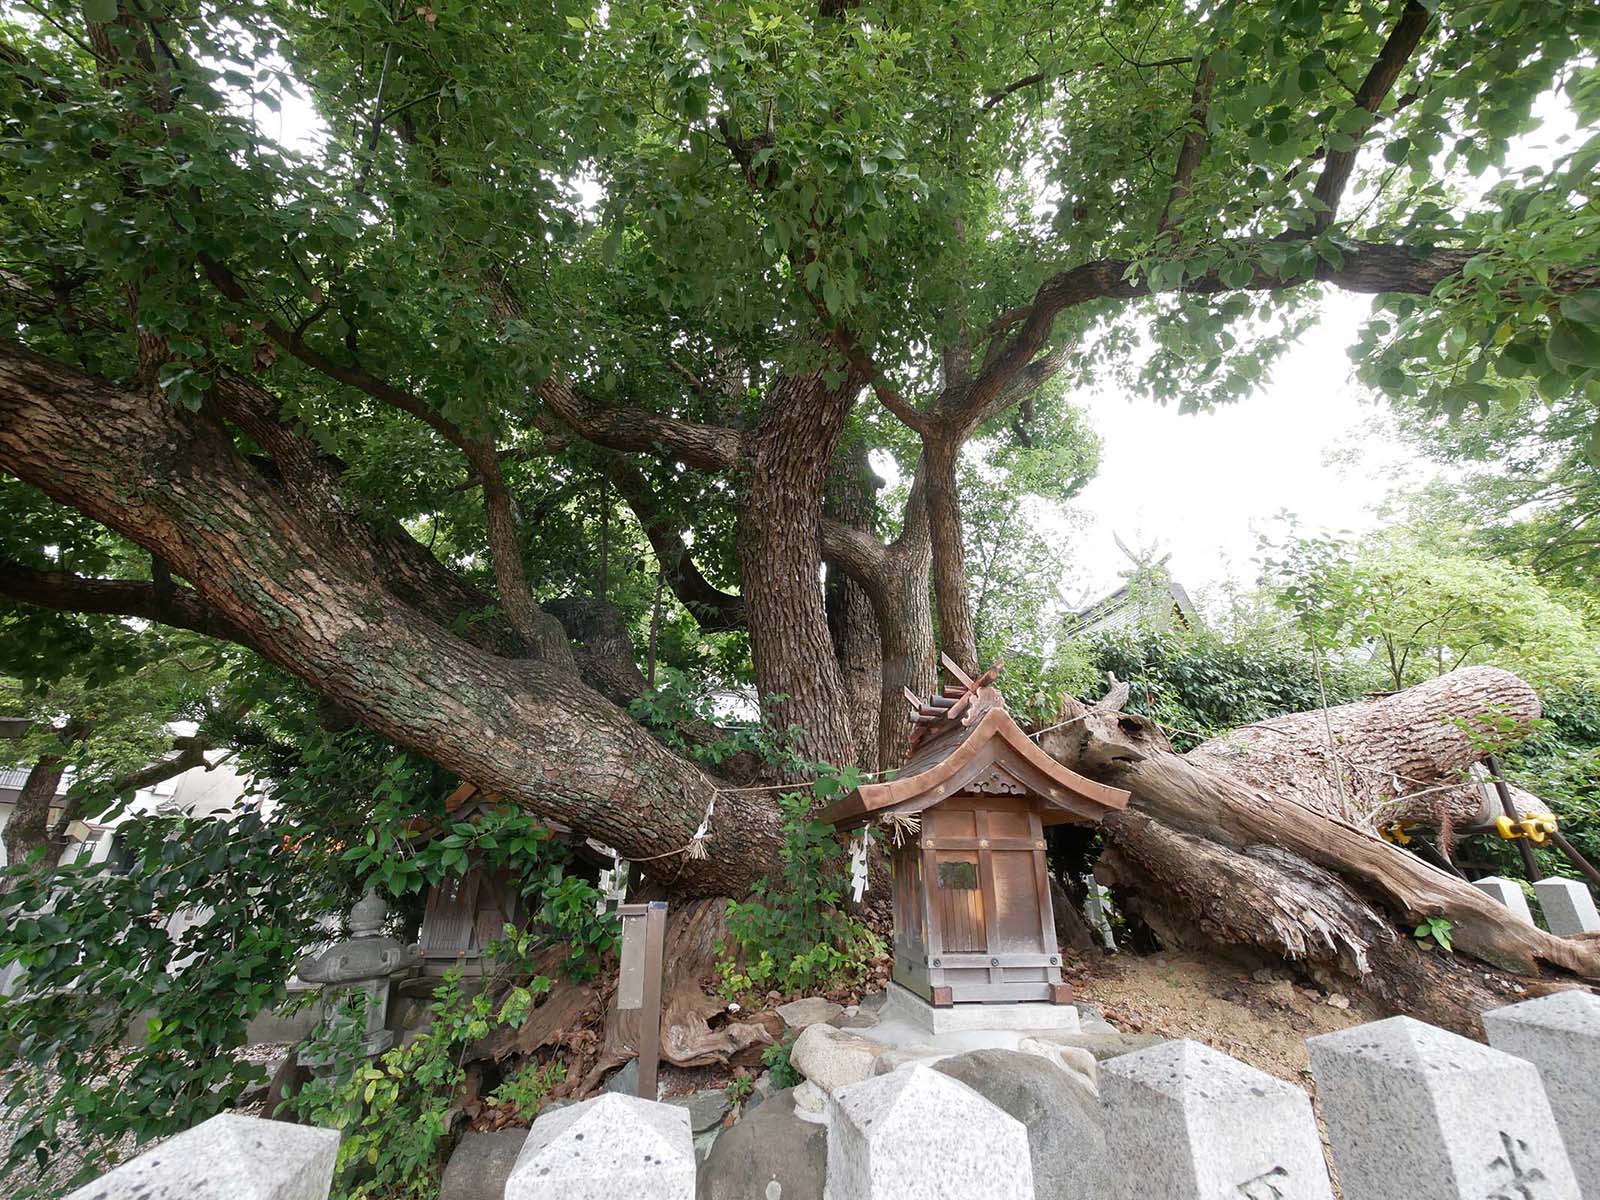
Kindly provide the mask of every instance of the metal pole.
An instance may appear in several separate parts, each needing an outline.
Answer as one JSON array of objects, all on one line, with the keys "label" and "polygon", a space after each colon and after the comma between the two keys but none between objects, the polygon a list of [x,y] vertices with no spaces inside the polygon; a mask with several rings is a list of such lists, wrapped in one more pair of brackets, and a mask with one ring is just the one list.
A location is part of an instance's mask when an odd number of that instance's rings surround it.
[{"label": "metal pole", "polygon": [[1566,854],[1569,859],[1589,880],[1596,888],[1600,888],[1600,870],[1583,855],[1558,831],[1553,831],[1547,835],[1554,844]]},{"label": "metal pole", "polygon": [[[1485,761],[1492,776],[1495,788],[1506,816],[1515,824],[1519,822],[1521,818],[1512,801],[1507,783],[1503,777],[1498,759],[1493,755],[1488,755]],[[1522,859],[1526,875],[1530,882],[1539,882],[1543,877],[1533,850],[1526,837],[1515,840]]]}]

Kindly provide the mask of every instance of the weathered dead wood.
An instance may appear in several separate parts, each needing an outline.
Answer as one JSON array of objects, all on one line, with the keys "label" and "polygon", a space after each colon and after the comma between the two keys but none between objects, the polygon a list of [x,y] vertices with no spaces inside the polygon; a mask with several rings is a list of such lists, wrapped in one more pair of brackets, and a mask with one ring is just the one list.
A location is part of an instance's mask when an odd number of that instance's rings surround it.
[{"label": "weathered dead wood", "polygon": [[1298,964],[1331,991],[1356,991],[1385,1009],[1427,1016],[1432,1021],[1476,1036],[1480,1012],[1524,997],[1531,984],[1419,944],[1335,874],[1286,851],[1262,844],[1238,852],[1196,836],[1175,832],[1142,813],[1125,813],[1107,821],[1110,844],[1096,868],[1097,879],[1128,896],[1137,914],[1165,944],[1215,950],[1243,949],[1253,958],[1274,957]]},{"label": "weathered dead wood", "polygon": [[[1496,968],[1533,978],[1546,968],[1600,981],[1600,947],[1523,926],[1486,895],[1328,810],[1252,785],[1251,778],[1277,778],[1295,758],[1287,749],[1255,757],[1243,752],[1178,755],[1156,725],[1142,717],[1072,701],[1062,715],[1073,723],[1042,735],[1040,745],[1068,767],[1134,793],[1128,816],[1108,824],[1106,874],[1138,894],[1145,911],[1170,910],[1187,927],[1217,940],[1338,972],[1379,1003],[1454,1023],[1481,998],[1444,957],[1399,951],[1406,932],[1385,938],[1373,919],[1410,926],[1432,916],[1450,920],[1455,950]],[[1404,759],[1406,775],[1428,768],[1421,746],[1440,747],[1434,773],[1452,769],[1458,745],[1471,743],[1449,720],[1452,714],[1469,721],[1530,690],[1507,672],[1482,667],[1440,686],[1334,712],[1337,753],[1375,768]],[[1326,727],[1319,712],[1272,723],[1300,730],[1300,761],[1311,761],[1310,729]],[[1432,725],[1395,729],[1375,714],[1412,711],[1418,705],[1435,715]]]},{"label": "weathered dead wood", "polygon": [[1184,756],[1189,762],[1224,773],[1284,799],[1367,826],[1394,820],[1458,824],[1470,821],[1482,805],[1482,792],[1465,778],[1468,767],[1484,759],[1485,745],[1499,747],[1520,741],[1541,712],[1538,696],[1527,683],[1507,670],[1484,666],[1462,669],[1378,700],[1288,715],[1245,726],[1204,743]]},{"label": "weathered dead wood", "polygon": [[[782,1030],[781,1019],[770,1013],[762,1020],[729,1020],[727,1000],[706,989],[717,978],[716,963],[719,945],[725,935],[726,899],[710,898],[673,906],[670,910],[663,951],[662,1025],[660,1045],[663,1060],[680,1068],[724,1064],[742,1056],[747,1057],[774,1043]],[[596,1087],[604,1073],[636,1056],[639,1037],[638,1011],[618,1011],[613,1004],[606,1014],[602,1050],[577,1094],[584,1094]]]}]

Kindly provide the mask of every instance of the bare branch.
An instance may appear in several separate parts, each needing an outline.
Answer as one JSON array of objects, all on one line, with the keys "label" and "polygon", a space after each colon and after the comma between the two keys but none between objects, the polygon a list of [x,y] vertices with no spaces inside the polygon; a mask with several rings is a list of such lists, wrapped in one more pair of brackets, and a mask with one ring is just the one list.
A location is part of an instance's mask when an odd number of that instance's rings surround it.
[{"label": "bare branch", "polygon": [[549,409],[586,440],[610,449],[663,454],[696,468],[716,471],[733,468],[739,455],[740,435],[732,429],[668,417],[637,408],[608,408],[583,397],[569,383],[553,376],[540,385],[537,393]]},{"label": "bare branch", "polygon": [[86,613],[134,617],[249,646],[252,642],[244,632],[217,613],[189,588],[173,587],[164,595],[155,582],[86,577],[65,571],[41,571],[13,562],[0,561],[0,597],[40,607]]},{"label": "bare branch", "polygon": [[1049,77],[1048,72],[1038,71],[1018,79],[998,90],[989,94],[982,106],[982,111],[989,111],[1016,92],[1044,81]]},{"label": "bare branch", "polygon": [[[92,818],[102,815],[123,795],[156,785],[194,768],[212,769],[216,764],[206,761],[205,752],[213,747],[211,741],[201,733],[173,739],[171,756],[104,781],[70,789],[49,835],[49,845],[65,848],[71,823],[87,812]],[[218,761],[229,756],[224,753]]]},{"label": "bare branch", "polygon": [[[927,432],[931,426],[929,417],[904,399],[888,380],[871,356],[848,329],[841,325],[834,325],[831,335],[836,346],[844,353],[853,371],[869,382],[875,394],[886,409],[910,429],[919,432]],[[826,312],[819,303],[819,311],[825,318]]]},{"label": "bare branch", "polygon": [[822,556],[865,587],[870,595],[880,599],[890,591],[890,574],[893,569],[892,552],[869,531],[856,528],[836,518],[824,516],[821,521],[820,530]]},{"label": "bare branch", "polygon": [[606,455],[606,474],[619,494],[633,511],[657,558],[663,577],[704,632],[725,632],[746,627],[746,615],[743,597],[721,591],[704,577],[684,544],[679,527],[638,468],[620,455]]},{"label": "bare branch", "polygon": [[[1420,43],[1431,19],[1428,9],[1416,0],[1409,0],[1375,62],[1355,94],[1355,107],[1374,115],[1392,89],[1400,74]],[[1315,214],[1315,229],[1326,229],[1334,219],[1354,165],[1361,141],[1359,137],[1349,150],[1327,149],[1323,168],[1313,194],[1324,207]]]},{"label": "bare branch", "polygon": [[[262,317],[264,331],[269,338],[301,362],[327,377],[350,386],[379,401],[415,417],[465,453],[481,471],[481,446],[472,442],[461,429],[434,410],[418,397],[357,365],[338,363],[307,344],[299,334],[269,317]],[[209,280],[227,298],[239,304],[250,304],[250,298],[245,288],[223,264],[203,253],[199,261]]]}]

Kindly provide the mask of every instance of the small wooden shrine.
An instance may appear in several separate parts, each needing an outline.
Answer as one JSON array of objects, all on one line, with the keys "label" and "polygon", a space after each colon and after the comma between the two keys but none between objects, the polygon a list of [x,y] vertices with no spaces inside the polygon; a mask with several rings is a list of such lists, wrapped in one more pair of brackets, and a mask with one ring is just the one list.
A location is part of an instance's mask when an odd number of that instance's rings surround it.
[{"label": "small wooden shrine", "polygon": [[1045,827],[1068,822],[1092,822],[1127,805],[1128,792],[1098,784],[1062,766],[1036,745],[1014,721],[994,683],[1000,664],[973,680],[946,656],[942,663],[956,682],[923,701],[908,691],[915,728],[906,762],[893,780],[863,785],[823,811],[819,817],[842,831],[879,821],[890,829],[894,927],[893,980],[938,1009],[962,1003],[1070,1002],[1071,987],[1062,983],[1046,861]]},{"label": "small wooden shrine", "polygon": [[[423,977],[439,977],[452,968],[459,968],[468,979],[483,974],[485,948],[502,937],[505,924],[523,926],[529,918],[521,896],[521,880],[508,870],[494,869],[482,862],[471,862],[465,874],[449,877],[428,890],[419,936]],[[456,823],[473,822],[488,809],[506,803],[493,793],[485,793],[470,783],[462,783],[446,800],[447,823],[439,827],[418,822],[408,833],[414,844],[424,843]],[[575,859],[594,870],[611,864],[559,822],[542,821],[552,838],[566,842]]]}]

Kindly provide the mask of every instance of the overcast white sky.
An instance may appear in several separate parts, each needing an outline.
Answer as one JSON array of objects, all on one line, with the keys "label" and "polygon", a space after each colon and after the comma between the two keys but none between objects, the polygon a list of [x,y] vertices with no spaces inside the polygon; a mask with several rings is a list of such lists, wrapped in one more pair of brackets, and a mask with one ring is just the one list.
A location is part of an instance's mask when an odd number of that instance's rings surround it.
[{"label": "overcast white sky", "polygon": [[[1347,351],[1371,302],[1367,297],[1330,294],[1316,323],[1278,364],[1269,381],[1248,398],[1210,413],[1184,414],[1154,401],[1115,393],[1074,394],[1104,441],[1101,471],[1073,505],[1088,521],[1082,530],[1063,526],[1056,533],[1074,543],[1062,590],[1069,601],[1091,598],[1114,588],[1130,562],[1116,546],[1113,532],[1136,551],[1170,552],[1172,573],[1191,593],[1225,579],[1252,582],[1258,533],[1282,533],[1281,512],[1292,512],[1306,531],[1362,530],[1376,523],[1371,509],[1394,488],[1397,473],[1421,477],[1430,469],[1371,423],[1384,412],[1353,379]],[[1330,452],[1355,446],[1363,450],[1355,465],[1334,460]]]},{"label": "overcast white sky", "polygon": [[[1185,416],[1151,401],[1114,394],[1074,394],[1105,442],[1101,470],[1075,504],[1088,525],[1057,532],[1075,543],[1061,590],[1067,602],[1093,599],[1116,587],[1129,561],[1115,545],[1113,530],[1134,550],[1170,552],[1172,573],[1193,594],[1228,579],[1247,585],[1254,581],[1257,533],[1282,533],[1281,512],[1294,513],[1303,532],[1361,531],[1377,524],[1373,508],[1401,483],[1418,483],[1439,471],[1393,438],[1387,408],[1354,382],[1348,351],[1371,298],[1328,291],[1321,316],[1255,395],[1218,411]],[[1543,125],[1518,140],[1508,155],[1507,171],[1549,161],[1569,149],[1577,121],[1564,97],[1547,93],[1534,107]],[[1492,171],[1481,178],[1456,180],[1465,195],[1481,194],[1500,178]]]}]

